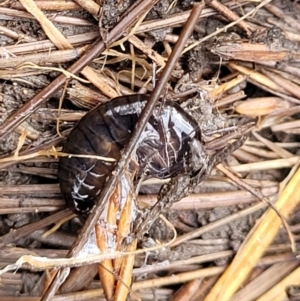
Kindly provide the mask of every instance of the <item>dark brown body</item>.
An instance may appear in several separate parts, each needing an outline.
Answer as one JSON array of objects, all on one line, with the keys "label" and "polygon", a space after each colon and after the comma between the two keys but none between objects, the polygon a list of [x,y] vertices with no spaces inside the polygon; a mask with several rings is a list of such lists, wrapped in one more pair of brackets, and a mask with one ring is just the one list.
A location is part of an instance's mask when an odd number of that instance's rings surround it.
[{"label": "dark brown body", "polygon": [[[187,161],[190,155],[190,142],[194,139],[200,140],[200,133],[197,122],[179,106],[173,102],[159,103],[149,121],[138,143],[134,159],[139,165],[138,178],[143,172],[153,177],[166,178],[184,172],[187,167]],[[95,155],[119,159],[121,155],[121,151],[129,140],[143,108],[148,98],[146,95],[130,95],[116,98],[105,104],[100,105],[85,115],[76,125],[68,137],[63,151],[67,153],[76,154]],[[61,189],[69,207],[76,213],[86,215],[94,204],[96,198],[105,184],[107,176],[114,170],[115,163],[95,159],[71,157],[72,158],[62,157],[60,158],[58,175]]]}]

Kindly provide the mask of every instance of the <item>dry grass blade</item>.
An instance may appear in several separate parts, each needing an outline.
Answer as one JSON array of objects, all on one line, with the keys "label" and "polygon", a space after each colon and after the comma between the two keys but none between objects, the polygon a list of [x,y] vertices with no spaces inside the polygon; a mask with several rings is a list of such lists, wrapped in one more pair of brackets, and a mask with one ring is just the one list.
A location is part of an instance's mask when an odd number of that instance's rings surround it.
[{"label": "dry grass blade", "polygon": [[240,65],[238,65],[234,63],[229,63],[228,66],[250,77],[250,79],[251,79],[260,83],[275,91],[282,92],[280,93],[285,93],[287,92],[270,79],[264,75],[256,71]]},{"label": "dry grass blade", "polygon": [[258,141],[260,141],[264,143],[268,148],[272,150],[276,153],[281,157],[283,158],[287,158],[292,157],[292,153],[291,153],[283,148],[277,145],[269,140],[268,140],[261,136],[257,133],[254,130],[252,133]]},{"label": "dry grass blade", "polygon": [[292,272],[286,277],[281,281],[278,283],[267,292],[258,298],[257,301],[283,301],[287,300],[287,294],[286,289],[287,287],[298,286],[300,285],[300,268],[298,267],[297,269]]},{"label": "dry grass blade", "polygon": [[[133,172],[130,176],[126,173],[110,198],[106,217],[103,221],[102,218],[96,225],[96,236],[98,247],[103,254],[113,250],[133,252],[136,250],[137,244],[137,240],[135,239],[128,244],[123,240],[130,235],[130,229],[133,222],[133,218],[135,195],[130,184],[130,183],[134,174]],[[134,255],[130,255],[123,258],[109,259],[103,260],[99,265],[99,275],[107,300],[112,300],[112,298],[117,301],[126,300],[131,284]]]},{"label": "dry grass blade", "polygon": [[186,48],[184,51],[184,53],[203,43],[205,41],[211,38],[212,37],[217,35],[223,32],[225,32],[230,28],[247,18],[252,15],[262,7],[266,5],[268,3],[272,1],[273,0],[263,0],[258,6],[251,10],[247,13],[242,16],[235,21],[217,30],[198,41],[187,47]]},{"label": "dry grass blade", "polygon": [[88,66],[86,66],[81,72],[82,76],[83,75],[101,91],[102,91],[104,95],[108,96],[109,98],[113,98],[119,96],[120,96],[118,92],[111,87],[103,78],[102,76],[101,76],[90,67]]},{"label": "dry grass blade", "polygon": [[[234,12],[218,1],[216,0],[210,0],[206,1],[206,4],[218,11],[225,17],[230,21],[235,21],[239,19],[239,18]],[[245,22],[244,20],[240,20],[237,24],[241,29],[245,31],[248,36],[249,36],[254,29],[252,29],[250,25]]]},{"label": "dry grass blade", "polygon": [[[83,265],[88,265],[101,262],[108,259],[116,259],[122,257],[128,257],[129,266],[133,265],[132,256],[144,253],[158,250],[164,247],[168,247],[170,245],[175,241],[176,237],[176,231],[174,227],[170,227],[173,232],[173,238],[167,243],[143,249],[140,249],[133,251],[130,250],[131,248],[135,248],[136,244],[135,240],[129,247],[128,251],[115,251],[101,254],[85,256],[84,258],[80,257],[76,258],[56,258],[54,259],[41,257],[27,254],[22,256],[13,264],[5,266],[4,268],[0,270],[0,276],[8,271],[12,271],[22,268],[34,271],[43,271],[51,269],[57,269],[58,267],[62,270],[67,270],[72,267],[79,267]],[[65,277],[67,277],[69,273],[65,273]],[[169,222],[167,226],[172,226]],[[127,280],[123,283],[127,283],[128,279]],[[125,289],[128,289],[127,285]]]},{"label": "dry grass blade", "polygon": [[95,16],[99,16],[98,15],[100,11],[100,7],[95,1],[89,0],[74,0],[75,4],[76,3],[91,14],[91,15]]},{"label": "dry grass blade", "polygon": [[50,53],[33,54],[25,55],[17,57],[13,57],[8,60],[6,59],[0,59],[0,68],[11,68],[16,67],[27,62],[31,62],[34,64],[40,65],[44,65],[58,63],[62,63],[66,62],[71,61],[79,57],[81,52],[83,52],[79,49],[71,49],[73,50],[68,50],[54,51]]},{"label": "dry grass blade", "polygon": [[228,42],[224,42],[220,44],[213,47],[212,52],[219,55],[225,59],[238,59],[238,60],[251,62],[281,61],[285,60],[289,55],[289,51],[285,49],[279,49],[273,50],[267,45],[261,44],[245,43],[238,41],[234,44]]},{"label": "dry grass blade", "polygon": [[[253,279],[250,283],[246,284],[243,288],[230,299],[232,301],[245,300],[243,301],[257,300],[258,297],[261,296],[269,290],[275,285],[292,272],[298,265],[297,260],[294,261],[281,263],[277,263],[272,266],[268,268],[259,275]],[[284,287],[282,291],[286,290]],[[266,298],[261,300],[267,300]],[[274,299],[269,299],[272,300]]]},{"label": "dry grass blade", "polygon": [[25,7],[27,11],[31,13],[39,22],[47,35],[51,41],[55,44],[58,49],[63,50],[72,49],[73,47],[69,42],[54,25],[45,15],[39,8],[35,2],[36,1],[30,0],[20,0],[21,4]]},{"label": "dry grass blade", "polygon": [[270,114],[271,113],[275,114],[277,110],[278,111],[286,108],[287,110],[290,106],[289,103],[288,103],[281,98],[277,97],[266,97],[262,98],[247,99],[247,101],[239,104],[235,107],[236,111],[241,114],[252,117],[256,117]]},{"label": "dry grass blade", "polygon": [[[43,50],[48,56],[50,50],[56,49],[55,44],[48,40],[43,40],[41,41],[24,43],[20,44],[12,45],[5,47],[0,48],[0,54],[2,58],[18,55],[30,54],[34,51],[42,52]],[[90,32],[86,34],[82,34],[70,36],[66,39],[74,46],[81,46],[91,42],[98,38],[98,32]]]},{"label": "dry grass blade", "polygon": [[[262,217],[257,225],[252,230],[248,237],[240,248],[233,261],[228,268],[220,278],[209,294],[206,296],[205,300],[220,300],[224,301],[229,300],[236,291],[241,285],[273,239],[277,233],[282,224],[280,219],[276,213],[271,209],[269,209]],[[300,168],[282,192],[279,197],[275,205],[278,211],[287,219],[292,212],[300,201],[300,191],[298,188],[300,184]],[[235,278],[235,282],[231,280]]]},{"label": "dry grass blade", "polygon": [[288,92],[295,96],[295,97],[300,98],[300,89],[299,85],[295,84],[290,80],[287,80],[273,72],[265,70],[263,70],[261,71],[276,83],[281,86]]},{"label": "dry grass blade", "polygon": [[[60,1],[55,0],[50,2],[48,1],[36,0],[38,1],[34,1],[36,6],[41,10],[52,10],[56,11],[65,10],[78,10],[79,8],[78,4],[77,6],[73,1]],[[21,5],[17,2],[13,3],[11,7],[19,9],[23,9],[22,8],[23,3],[20,1],[22,4],[22,5]],[[34,7],[30,5],[32,4],[27,4],[31,7]]]},{"label": "dry grass blade", "polygon": [[164,58],[155,51],[146,45],[138,38],[134,35],[131,35],[128,39],[129,42],[139,49],[144,53],[154,62],[160,67],[164,67],[165,66],[165,62]]},{"label": "dry grass blade", "polygon": [[190,240],[199,236],[207,232],[227,224],[233,221],[242,217],[253,213],[264,208],[266,208],[266,206],[267,205],[259,203],[261,204],[254,205],[249,208],[242,210],[239,212],[230,216],[211,223],[196,230],[192,231],[189,233],[179,236],[176,240],[172,245],[173,247],[178,245],[186,241]]},{"label": "dry grass blade", "polygon": [[178,290],[170,300],[171,301],[188,301],[192,297],[199,287],[199,286],[203,280],[198,279],[194,279],[183,286]]},{"label": "dry grass blade", "polygon": [[264,161],[260,162],[251,163],[247,164],[243,164],[238,166],[233,166],[232,169],[236,172],[245,172],[262,170],[277,169],[287,168],[292,167],[298,162],[299,158],[298,156],[294,156],[292,157],[283,159],[269,160]]}]

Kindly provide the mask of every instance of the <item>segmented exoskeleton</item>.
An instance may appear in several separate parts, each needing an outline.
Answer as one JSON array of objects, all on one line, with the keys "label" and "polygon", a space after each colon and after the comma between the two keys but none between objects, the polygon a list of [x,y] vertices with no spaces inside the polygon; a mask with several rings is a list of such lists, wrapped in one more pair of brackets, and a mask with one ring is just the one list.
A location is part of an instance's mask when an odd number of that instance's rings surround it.
[{"label": "segmented exoskeleton", "polygon": [[[197,122],[177,104],[169,101],[158,103],[139,140],[137,145],[134,159],[139,166],[136,178],[140,178],[143,173],[158,178],[166,178],[175,176],[186,171],[190,168],[188,162],[191,152],[191,142],[200,142],[201,134]],[[98,106],[85,115],[76,125],[68,137],[63,151],[67,153],[76,154],[95,155],[112,158],[119,160],[122,150],[128,141],[148,98],[146,95],[135,95],[117,97],[109,102]],[[59,171],[58,175],[61,189],[69,207],[76,213],[83,216],[87,215],[104,185],[107,177],[114,169],[115,163],[102,160],[87,158],[80,158],[75,156],[70,158],[66,157],[60,157]]]}]

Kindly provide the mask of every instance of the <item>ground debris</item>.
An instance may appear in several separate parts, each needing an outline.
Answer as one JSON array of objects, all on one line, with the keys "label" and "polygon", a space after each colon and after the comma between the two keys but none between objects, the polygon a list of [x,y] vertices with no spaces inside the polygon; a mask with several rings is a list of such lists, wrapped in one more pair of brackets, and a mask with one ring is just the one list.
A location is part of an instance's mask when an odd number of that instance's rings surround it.
[{"label": "ground debris", "polygon": [[[136,254],[130,292],[132,299],[151,300],[175,300],[179,283],[187,300],[212,300],[208,292],[219,276],[226,280],[232,262],[240,264],[236,270],[243,272],[243,277],[235,277],[234,271],[222,300],[238,300],[239,295],[244,300],[272,300],[272,290],[277,289],[278,296],[297,298],[299,287],[299,268],[297,263],[299,222],[298,189],[300,92],[299,5],[296,1],[245,1],[241,3],[214,0],[204,1],[206,5],[165,88],[163,98],[177,102],[201,124],[202,138],[213,153],[225,139],[229,144],[251,122],[255,123],[244,144],[221,163],[227,168],[229,175],[219,166],[188,196],[163,213],[176,229],[178,235],[161,219],[157,220],[144,238],[138,242],[138,250],[145,248],[148,252]],[[64,3],[22,0],[18,1],[4,1],[0,8],[0,267],[14,266],[14,270],[1,275],[0,296],[11,296],[11,300],[22,300],[22,296],[38,296],[49,285],[45,279],[53,278],[53,270],[43,273],[19,268],[13,265],[23,256],[36,256],[50,259],[65,258],[83,223],[67,209],[59,189],[57,177],[58,161],[62,146],[71,129],[88,110],[117,96],[140,93],[150,94],[168,59],[191,12],[192,1],[160,1],[145,16],[141,14],[135,23],[114,38],[110,34],[123,16],[138,1],[68,1]],[[88,300],[104,295],[95,277],[97,268],[88,269],[84,261],[75,266],[57,294],[70,293],[73,298]],[[146,206],[153,205],[161,185],[169,180],[147,179],[140,186],[139,202]],[[277,208],[289,225],[290,234],[284,227],[279,231],[281,218],[257,198],[257,193],[272,203],[279,201]],[[257,240],[249,235],[250,231],[261,237],[264,254],[258,255]],[[102,39],[104,43],[98,53],[90,51]],[[221,289],[217,281],[211,293],[218,295]],[[279,276],[273,282],[268,280],[270,272]],[[260,230],[260,223],[265,223],[267,231]],[[253,270],[244,271],[243,267],[252,265]],[[229,134],[221,131],[230,127]],[[195,284],[193,292],[187,288]],[[82,276],[82,281],[78,283],[78,275]],[[241,180],[249,186],[242,187]]]}]

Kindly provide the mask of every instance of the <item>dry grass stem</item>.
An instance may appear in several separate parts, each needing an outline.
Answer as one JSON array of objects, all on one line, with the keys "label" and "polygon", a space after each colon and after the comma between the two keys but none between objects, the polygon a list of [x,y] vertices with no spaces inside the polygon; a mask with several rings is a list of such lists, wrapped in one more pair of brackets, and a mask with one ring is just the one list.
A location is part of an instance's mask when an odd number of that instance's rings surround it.
[{"label": "dry grass stem", "polygon": [[51,41],[55,44],[58,49],[62,50],[71,49],[73,48],[71,44],[61,33],[53,24],[44,14],[38,7],[36,3],[32,0],[20,0],[21,3],[27,11],[31,13],[38,21]]},{"label": "dry grass stem", "polygon": [[[268,209],[259,222],[252,230],[247,240],[245,240],[235,257],[233,261],[225,272],[220,278],[209,294],[207,295],[205,300],[220,300],[225,301],[230,299],[246,278],[249,273],[255,265],[267,247],[273,240],[278,231],[281,226],[281,221],[277,215],[272,209]],[[275,204],[276,207],[285,218],[293,211],[300,200],[300,193],[299,189],[295,189],[300,185],[300,171],[299,169],[290,182],[282,192]],[[259,237],[263,237],[264,239],[258,239]],[[236,279],[233,283],[232,279]]]},{"label": "dry grass stem", "polygon": [[89,0],[75,0],[74,2],[78,4],[81,7],[92,15],[94,16],[98,16],[99,13],[101,8],[100,7],[95,1]]},{"label": "dry grass stem", "polygon": [[119,96],[119,95],[116,90],[113,89],[107,82],[107,80],[105,81],[103,76],[96,72],[91,67],[87,66],[81,72],[82,76],[83,75],[101,91],[102,91],[103,94],[110,98],[113,98]]},{"label": "dry grass stem", "polygon": [[11,68],[16,67],[27,62],[30,62],[38,65],[57,64],[71,61],[79,57],[82,50],[78,49],[71,49],[73,50],[68,50],[54,51],[47,53],[33,54],[25,55],[17,57],[13,57],[8,60],[6,59],[0,59],[0,68]]},{"label": "dry grass stem", "polygon": [[[81,8],[72,1],[63,1],[55,0],[50,2],[41,0],[42,1],[37,0],[39,1],[34,1],[37,7],[41,10],[53,10],[57,11],[64,10],[79,10],[77,9]],[[10,7],[17,9],[24,9],[24,6],[22,1],[20,1],[21,3],[16,2]]]}]

